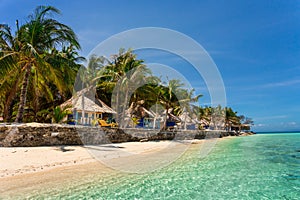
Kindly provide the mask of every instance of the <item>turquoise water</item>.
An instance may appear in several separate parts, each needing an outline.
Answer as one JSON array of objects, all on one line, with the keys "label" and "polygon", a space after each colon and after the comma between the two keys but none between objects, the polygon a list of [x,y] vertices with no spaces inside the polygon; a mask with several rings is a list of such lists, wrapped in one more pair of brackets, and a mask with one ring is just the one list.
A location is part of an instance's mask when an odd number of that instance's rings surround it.
[{"label": "turquoise water", "polygon": [[169,166],[158,171],[146,174],[120,174],[108,179],[100,179],[94,180],[87,184],[79,185],[69,190],[50,192],[30,197],[34,198],[59,199],[57,198],[69,199],[300,199],[300,133],[289,134],[260,134],[252,136],[235,138],[222,140],[215,145],[211,153],[205,158],[199,158],[199,148],[192,148],[178,160]]}]

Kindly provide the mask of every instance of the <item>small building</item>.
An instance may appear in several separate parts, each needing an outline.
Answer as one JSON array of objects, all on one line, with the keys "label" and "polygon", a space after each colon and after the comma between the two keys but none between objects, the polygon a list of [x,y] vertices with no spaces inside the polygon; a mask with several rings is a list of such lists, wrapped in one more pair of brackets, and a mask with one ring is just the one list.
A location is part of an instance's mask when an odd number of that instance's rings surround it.
[{"label": "small building", "polygon": [[249,131],[251,129],[251,125],[249,124],[241,124],[237,125],[231,125],[231,131],[239,131],[237,132],[244,131]]},{"label": "small building", "polygon": [[99,99],[95,98],[95,102],[89,98],[82,92],[78,92],[77,94],[68,100],[64,103],[59,106],[63,108],[66,107],[73,113],[68,117],[68,121],[74,121],[73,125],[74,124],[92,125],[96,123],[98,118],[103,118],[103,114],[107,114],[107,113],[111,115],[116,113],[113,109],[108,106],[102,101]]},{"label": "small building", "polygon": [[194,130],[196,129],[196,125],[198,122],[197,120],[192,118],[190,114],[186,111],[184,111],[179,117],[181,121],[180,125],[181,129],[188,130]]}]

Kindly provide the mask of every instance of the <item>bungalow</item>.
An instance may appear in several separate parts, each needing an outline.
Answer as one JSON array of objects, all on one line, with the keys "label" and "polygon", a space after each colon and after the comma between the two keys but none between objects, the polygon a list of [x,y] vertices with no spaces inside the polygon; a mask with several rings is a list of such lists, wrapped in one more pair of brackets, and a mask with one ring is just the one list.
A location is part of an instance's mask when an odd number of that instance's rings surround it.
[{"label": "bungalow", "polygon": [[89,98],[82,92],[78,92],[77,95],[73,96],[73,97],[62,104],[60,105],[62,108],[67,107],[69,107],[69,110],[72,111],[72,115],[68,117],[68,120],[72,119],[75,120],[75,124],[77,124],[92,125],[96,120],[97,119],[102,118],[104,113],[115,114],[116,112],[102,101],[99,99],[95,98],[95,102]]}]

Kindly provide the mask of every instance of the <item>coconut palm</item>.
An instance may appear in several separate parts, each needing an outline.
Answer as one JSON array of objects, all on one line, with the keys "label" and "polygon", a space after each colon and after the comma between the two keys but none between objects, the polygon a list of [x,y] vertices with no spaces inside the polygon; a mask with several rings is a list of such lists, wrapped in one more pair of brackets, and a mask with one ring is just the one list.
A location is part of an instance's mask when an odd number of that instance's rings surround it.
[{"label": "coconut palm", "polygon": [[15,99],[18,87],[20,83],[20,79],[17,75],[21,72],[21,68],[17,68],[17,61],[14,52],[19,51],[19,46],[20,46],[19,42],[16,37],[12,34],[10,27],[8,25],[0,24],[0,81],[0,97],[2,104],[1,110],[3,110],[4,120],[6,121],[11,118],[13,104]]},{"label": "coconut palm", "polygon": [[174,108],[179,106],[179,104],[178,100],[179,100],[176,95],[179,94],[179,91],[184,84],[179,80],[175,79],[171,79],[173,80],[169,80],[166,86],[158,86],[156,89],[158,97],[160,103],[165,109],[165,114],[164,127],[162,127],[162,129],[166,129],[167,127],[167,121],[169,114],[169,109]]},{"label": "coconut palm", "polygon": [[[145,78],[152,73],[146,67],[143,63],[145,61],[137,59],[137,56],[130,49],[126,51],[124,49],[120,49],[119,54],[112,56],[113,60],[103,67],[103,69],[99,71],[98,77],[97,92],[99,94],[105,95],[108,100],[112,100],[113,102],[105,102],[109,104],[114,103],[116,106],[116,110],[118,111],[118,115],[116,117],[121,126],[122,124],[121,120],[124,118],[127,105],[131,97],[130,92],[134,91],[135,85],[139,85],[140,82],[145,82]],[[110,98],[115,94],[115,98]]]},{"label": "coconut palm", "polygon": [[234,112],[231,107],[226,107],[225,110],[225,129],[226,127],[229,132],[231,130],[231,126],[234,125],[238,125],[240,124],[240,120],[238,116],[237,117],[237,112]]},{"label": "coconut palm", "polygon": [[203,96],[204,95],[198,94],[200,95],[194,95],[194,89],[189,90],[187,89],[181,88],[178,90],[177,99],[178,97],[179,106],[175,107],[174,110],[177,114],[178,116],[184,114],[183,125],[184,129],[186,130],[187,123],[186,122],[187,118],[191,118],[193,117],[192,114],[193,112],[192,107],[192,103],[198,102],[199,98]]},{"label": "coconut palm", "polygon": [[69,82],[65,83],[67,71],[70,72],[68,68],[69,65],[58,66],[57,62],[54,61],[57,56],[61,59],[64,57],[57,55],[57,49],[72,45],[72,48],[79,49],[80,46],[74,33],[71,28],[51,18],[52,14],[60,14],[59,10],[51,6],[38,6],[35,10],[33,14],[28,17],[29,21],[16,30],[15,35],[11,34],[9,27],[4,28],[4,26],[0,29],[1,43],[1,48],[2,52],[0,60],[0,64],[4,70],[5,77],[11,76],[7,74],[14,71],[13,75],[19,79],[11,85],[17,85],[16,90],[20,90],[20,95],[18,110],[15,122],[22,122],[24,110],[27,100],[28,90],[31,89],[35,90],[35,95],[41,96],[41,92],[53,99],[51,88],[57,88],[61,95],[70,88],[67,86]]}]

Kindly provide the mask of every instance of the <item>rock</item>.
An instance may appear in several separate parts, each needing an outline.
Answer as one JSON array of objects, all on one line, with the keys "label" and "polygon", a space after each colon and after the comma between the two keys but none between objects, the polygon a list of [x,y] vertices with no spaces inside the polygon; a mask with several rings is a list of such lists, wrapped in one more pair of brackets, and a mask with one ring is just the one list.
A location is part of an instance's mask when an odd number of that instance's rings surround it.
[{"label": "rock", "polygon": [[[8,124],[0,125],[0,146],[8,147],[29,146],[39,146],[62,145],[92,145],[113,143],[117,143],[138,141],[143,142],[161,140],[181,140],[204,139],[223,137],[231,135],[236,135],[240,134],[235,132],[205,131],[180,131],[175,132],[154,130],[136,129],[101,128],[97,127],[64,125],[56,124],[47,124],[31,123],[29,124]],[[254,133],[246,133],[250,135]]]},{"label": "rock", "polygon": [[2,145],[6,147],[11,147],[18,143],[18,141],[22,140],[23,136],[19,134],[19,132],[18,127],[9,127],[6,131],[6,136],[4,140],[2,141]]},{"label": "rock", "polygon": [[59,132],[52,132],[51,135],[51,137],[55,137],[59,135]]}]

